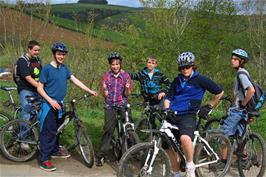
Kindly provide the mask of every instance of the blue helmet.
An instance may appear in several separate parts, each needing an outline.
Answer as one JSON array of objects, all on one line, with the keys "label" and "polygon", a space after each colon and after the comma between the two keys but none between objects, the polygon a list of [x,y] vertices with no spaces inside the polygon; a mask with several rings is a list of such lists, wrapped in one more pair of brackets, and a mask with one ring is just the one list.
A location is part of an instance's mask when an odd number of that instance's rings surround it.
[{"label": "blue helmet", "polygon": [[177,58],[177,61],[178,67],[188,66],[190,65],[194,65],[195,59],[195,55],[191,52],[188,51],[186,52],[181,53]]},{"label": "blue helmet", "polygon": [[68,51],[67,46],[62,42],[57,42],[55,43],[54,43],[51,49],[54,54],[57,50],[58,51],[67,53]]},{"label": "blue helmet", "polygon": [[242,49],[236,49],[232,51],[232,55],[234,55],[246,61],[246,63],[249,59],[248,53],[244,50]]}]

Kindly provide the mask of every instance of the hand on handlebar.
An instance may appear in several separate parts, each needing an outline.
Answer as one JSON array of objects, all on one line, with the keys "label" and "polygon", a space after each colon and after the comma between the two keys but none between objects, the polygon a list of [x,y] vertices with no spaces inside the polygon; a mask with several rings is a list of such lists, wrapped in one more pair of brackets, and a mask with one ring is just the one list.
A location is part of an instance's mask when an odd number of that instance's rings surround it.
[{"label": "hand on handlebar", "polygon": [[206,104],[206,105],[201,106],[199,110],[198,115],[200,118],[207,118],[208,114],[212,111],[212,106],[210,104]]},{"label": "hand on handlebar", "polygon": [[162,92],[158,94],[158,100],[162,100],[165,96],[165,94],[166,93]]}]

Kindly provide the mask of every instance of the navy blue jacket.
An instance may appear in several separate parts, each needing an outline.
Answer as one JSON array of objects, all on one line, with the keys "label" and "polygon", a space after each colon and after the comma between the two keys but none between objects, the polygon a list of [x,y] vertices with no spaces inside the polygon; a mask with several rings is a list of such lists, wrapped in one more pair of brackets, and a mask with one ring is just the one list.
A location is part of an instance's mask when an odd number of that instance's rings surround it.
[{"label": "navy blue jacket", "polygon": [[200,73],[196,70],[195,70],[192,76],[187,80],[185,80],[182,74],[179,74],[174,80],[171,85],[171,87],[166,97],[166,99],[170,101],[170,109],[177,112],[177,115],[192,114],[196,114],[199,109],[201,103],[205,92],[206,90],[215,95],[220,93],[224,90],[220,87],[218,85],[208,78],[199,74]]}]

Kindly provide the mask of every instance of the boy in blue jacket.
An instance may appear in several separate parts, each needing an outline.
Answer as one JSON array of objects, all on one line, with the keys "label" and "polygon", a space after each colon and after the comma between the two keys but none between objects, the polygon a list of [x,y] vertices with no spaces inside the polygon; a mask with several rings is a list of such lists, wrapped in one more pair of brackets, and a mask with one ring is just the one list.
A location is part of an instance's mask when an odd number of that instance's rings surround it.
[{"label": "boy in blue jacket", "polygon": [[[164,103],[164,107],[173,111],[176,113],[176,117],[172,118],[171,122],[179,127],[179,133],[176,138],[180,140],[186,159],[187,177],[195,177],[195,166],[193,162],[193,158],[194,150],[192,142],[194,138],[194,132],[196,129],[196,115],[200,107],[204,94],[206,90],[213,94],[214,96],[210,102],[206,105],[202,106],[198,114],[199,116],[203,117],[207,116],[210,111],[217,103],[222,96],[224,92],[218,85],[208,78],[204,76],[200,75],[195,65],[195,55],[190,52],[183,52],[177,59],[179,73],[172,83],[169,91],[167,95]],[[179,169],[179,165],[175,153],[171,148],[165,147],[166,148],[172,163],[172,167],[175,175],[175,177],[180,177]]]},{"label": "boy in blue jacket", "polygon": [[[169,89],[171,84],[169,80],[157,67],[157,60],[155,56],[149,56],[146,61],[147,62],[147,66],[142,70],[136,73],[129,73],[132,80],[136,80],[140,82],[141,89],[141,93],[143,97],[145,102],[149,102],[150,105],[159,105]],[[155,127],[155,122],[154,118],[151,118],[150,121],[153,127],[154,129]]]}]

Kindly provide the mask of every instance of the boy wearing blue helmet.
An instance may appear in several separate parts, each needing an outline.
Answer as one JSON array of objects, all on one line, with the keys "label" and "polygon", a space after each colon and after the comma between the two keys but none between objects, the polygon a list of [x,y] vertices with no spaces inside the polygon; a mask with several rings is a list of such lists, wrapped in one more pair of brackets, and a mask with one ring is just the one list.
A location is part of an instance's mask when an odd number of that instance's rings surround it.
[{"label": "boy wearing blue helmet", "polygon": [[59,146],[59,137],[60,136],[56,135],[57,127],[61,125],[63,121],[62,117],[60,113],[62,113],[60,103],[62,103],[65,97],[67,89],[67,80],[70,80],[76,85],[93,96],[97,96],[97,93],[86,86],[79,80],[73,75],[67,66],[63,64],[68,50],[65,44],[61,42],[56,42],[58,43],[54,43],[51,49],[53,54],[53,61],[46,65],[41,72],[37,90],[44,99],[39,117],[40,123],[40,155],[39,160],[40,164],[40,168],[46,171],[55,171],[56,169],[54,165],[50,162],[50,157],[55,158],[66,158],[70,156],[63,148]]},{"label": "boy wearing blue helmet", "polygon": [[[221,128],[222,132],[227,136],[229,137],[235,134],[236,131],[238,131],[240,135],[243,133],[243,129],[244,129],[243,125],[238,124],[242,119],[246,119],[246,121],[248,117],[246,107],[247,104],[254,94],[255,90],[249,78],[249,72],[245,69],[245,65],[248,61],[249,59],[248,55],[246,51],[242,49],[236,49],[232,51],[231,59],[231,63],[232,67],[236,70],[236,76],[234,81],[233,100],[232,98],[233,104],[229,109],[228,116]],[[222,153],[221,162],[215,167],[218,169],[223,168],[225,165],[227,154],[227,150],[223,149]],[[244,91],[244,93],[242,89],[246,90]]]}]

